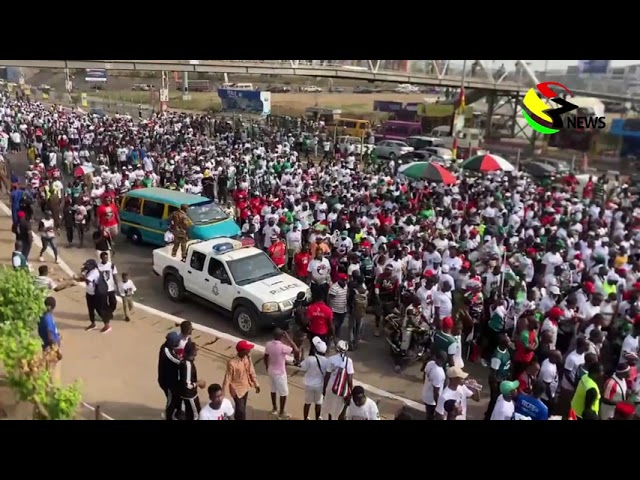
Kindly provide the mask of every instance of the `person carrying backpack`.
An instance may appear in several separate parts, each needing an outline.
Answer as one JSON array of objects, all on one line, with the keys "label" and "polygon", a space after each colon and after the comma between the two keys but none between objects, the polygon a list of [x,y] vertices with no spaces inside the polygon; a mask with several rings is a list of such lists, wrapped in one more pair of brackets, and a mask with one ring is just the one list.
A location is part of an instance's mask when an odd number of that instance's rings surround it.
[{"label": "person carrying backpack", "polygon": [[80,276],[75,279],[86,282],[86,301],[90,323],[90,325],[84,330],[89,331],[97,329],[96,320],[96,312],[105,324],[100,333],[107,333],[111,331],[110,321],[113,315],[108,306],[108,301],[109,287],[104,277],[99,271],[97,262],[93,259],[89,259],[84,263]]},{"label": "person carrying backpack", "polygon": [[347,356],[348,346],[346,341],[341,340],[337,342],[336,349],[338,353],[328,358],[328,362],[325,373],[323,394],[324,400],[322,408],[323,416],[330,420],[338,420],[342,418],[350,398],[353,387],[353,378],[354,372],[353,361]]},{"label": "person carrying backpack", "polygon": [[369,301],[369,297],[368,292],[364,284],[359,284],[354,290],[354,298],[353,307],[349,316],[349,342],[350,350],[356,350],[360,339],[362,327],[362,321],[366,314]]}]

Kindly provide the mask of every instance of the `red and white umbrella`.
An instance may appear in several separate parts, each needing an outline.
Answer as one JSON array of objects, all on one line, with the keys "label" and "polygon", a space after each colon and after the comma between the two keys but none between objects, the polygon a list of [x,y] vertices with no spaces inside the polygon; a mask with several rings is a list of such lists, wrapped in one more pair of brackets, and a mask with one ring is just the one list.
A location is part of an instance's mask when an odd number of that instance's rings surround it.
[{"label": "red and white umbrella", "polygon": [[494,172],[498,171],[509,172],[516,170],[514,166],[502,157],[492,154],[483,154],[474,156],[465,161],[460,167],[463,169],[479,172]]}]

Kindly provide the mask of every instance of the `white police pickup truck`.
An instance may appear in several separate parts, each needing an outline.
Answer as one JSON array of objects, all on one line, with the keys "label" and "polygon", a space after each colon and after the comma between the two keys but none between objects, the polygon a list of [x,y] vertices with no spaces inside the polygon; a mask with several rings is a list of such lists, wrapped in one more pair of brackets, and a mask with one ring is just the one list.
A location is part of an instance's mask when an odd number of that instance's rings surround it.
[{"label": "white police pickup truck", "polygon": [[171,246],[159,248],[153,251],[153,269],[155,274],[162,277],[165,291],[171,300],[178,302],[182,301],[187,293],[207,300],[222,310],[231,313],[235,326],[246,337],[255,336],[261,327],[274,326],[285,326],[292,317],[293,304],[299,292],[304,292],[308,300],[311,294],[309,287],[304,283],[280,271],[265,252],[255,247],[245,247],[238,241],[228,238],[218,238],[211,240],[192,240],[187,243],[187,257],[185,263],[178,257],[171,257]]}]

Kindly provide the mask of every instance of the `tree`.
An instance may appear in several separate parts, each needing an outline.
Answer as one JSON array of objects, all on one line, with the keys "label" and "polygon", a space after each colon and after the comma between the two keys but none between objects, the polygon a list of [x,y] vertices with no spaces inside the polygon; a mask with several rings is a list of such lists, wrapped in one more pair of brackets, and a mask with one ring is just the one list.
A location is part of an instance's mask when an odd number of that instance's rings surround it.
[{"label": "tree", "polygon": [[43,290],[35,284],[33,276],[27,271],[2,268],[0,272],[0,360],[11,388],[19,401],[31,403],[34,407],[34,419],[65,420],[75,418],[81,401],[80,387],[78,383],[63,387],[55,383],[47,367],[56,360],[57,352],[52,350],[43,351],[42,342],[36,332],[39,319],[45,310],[44,301],[46,296]]}]

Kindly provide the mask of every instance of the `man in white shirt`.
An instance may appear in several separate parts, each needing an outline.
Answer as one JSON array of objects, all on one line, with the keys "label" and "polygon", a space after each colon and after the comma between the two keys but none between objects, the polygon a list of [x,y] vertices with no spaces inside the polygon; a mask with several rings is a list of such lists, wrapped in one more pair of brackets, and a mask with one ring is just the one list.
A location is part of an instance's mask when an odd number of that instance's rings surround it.
[{"label": "man in white shirt", "polygon": [[469,398],[476,402],[480,402],[480,397],[479,390],[469,388],[464,383],[468,376],[468,374],[458,367],[449,367],[447,371],[447,377],[450,383],[443,390],[438,399],[435,411],[436,419],[441,420],[446,419],[445,404],[448,400],[454,400],[456,404],[459,414],[455,420],[466,420],[467,412],[467,403]]},{"label": "man in white shirt", "polygon": [[636,321],[633,326],[631,332],[624,338],[621,350],[620,358],[618,363],[626,363],[625,357],[629,354],[634,354],[638,355],[640,352],[639,344],[640,328],[640,322]]},{"label": "man in white shirt", "polygon": [[230,400],[224,397],[224,392],[222,388],[219,384],[211,384],[207,390],[209,396],[210,402],[201,409],[199,413],[198,420],[233,420],[234,408]]},{"label": "man in white shirt", "polygon": [[561,256],[558,252],[558,248],[555,244],[551,248],[551,250],[544,255],[541,261],[545,266],[545,276],[553,274],[555,267],[560,265],[564,262]]},{"label": "man in white shirt", "polygon": [[542,395],[541,400],[552,410],[551,406],[555,403],[555,399],[559,384],[559,375],[557,365],[562,364],[562,355],[560,351],[556,350],[552,350],[549,355],[549,357],[542,362],[538,378],[544,382],[546,389],[545,393]]},{"label": "man in white shirt", "polygon": [[499,388],[501,394],[497,399],[491,414],[490,420],[512,420],[515,410],[515,406],[513,400],[518,391],[519,385],[519,381],[507,381],[509,380],[500,382]]},{"label": "man in white shirt", "polygon": [[447,360],[447,354],[442,351],[438,351],[434,359],[428,362],[424,371],[424,384],[422,397],[426,410],[426,420],[435,420],[435,410],[438,399],[443,390],[446,378],[444,367]]},{"label": "man in white shirt", "polygon": [[364,389],[362,386],[358,385],[353,388],[351,401],[346,411],[345,420],[380,420],[380,414],[376,403],[372,400],[366,397]]},{"label": "man in white shirt", "polygon": [[112,316],[117,306],[116,294],[117,292],[117,287],[115,277],[118,272],[116,267],[113,263],[109,261],[109,252],[100,252],[100,263],[98,263],[98,270],[104,278],[108,286],[107,303],[106,307]]}]

